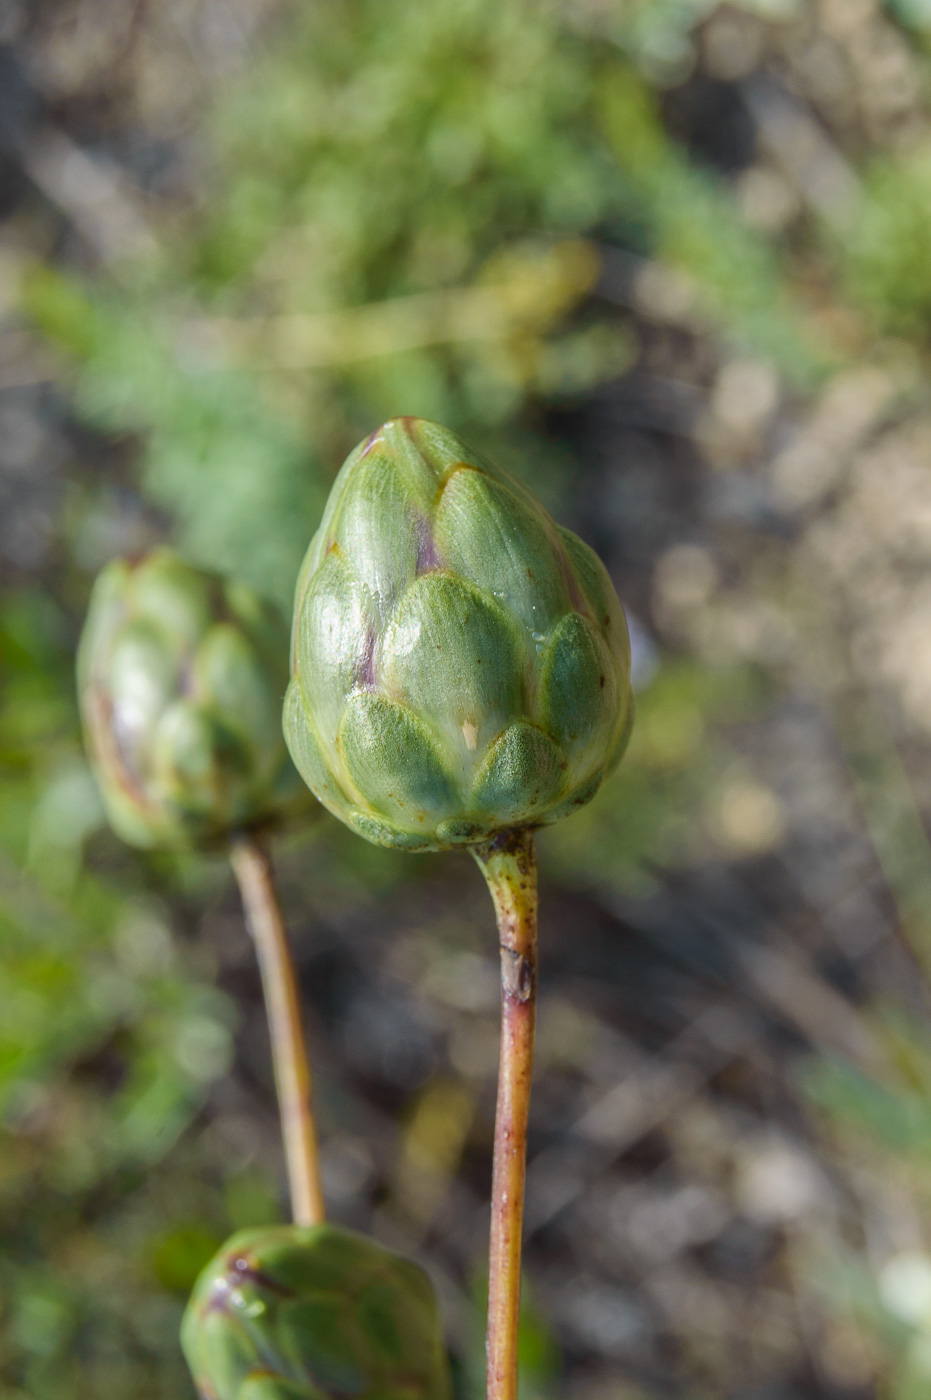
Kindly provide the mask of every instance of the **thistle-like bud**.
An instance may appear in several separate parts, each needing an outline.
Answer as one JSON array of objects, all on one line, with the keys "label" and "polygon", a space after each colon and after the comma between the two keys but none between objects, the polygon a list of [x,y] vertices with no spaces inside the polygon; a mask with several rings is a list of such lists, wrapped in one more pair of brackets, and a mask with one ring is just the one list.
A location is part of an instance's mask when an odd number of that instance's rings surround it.
[{"label": "thistle-like bud", "polygon": [[422,1268],[359,1234],[327,1223],[309,1227],[283,1226],[242,1232],[231,1239],[199,1277],[182,1326],[182,1345],[202,1400],[388,1400],[449,1400],[449,1379],[434,1290]]},{"label": "thistle-like bud", "polygon": [[112,825],[125,840],[140,846],[210,845],[238,830],[259,827],[279,818],[300,800],[301,785],[289,759],[280,732],[280,702],[287,680],[287,636],[276,611],[244,586],[191,567],[169,549],[158,549],[139,561],[115,560],[103,570],[95,585],[78,655],[78,687],[87,745]]},{"label": "thistle-like bud", "polygon": [[632,720],[629,644],[625,618],[611,581],[595,553],[569,531],[558,527],[528,489],[469,450],[453,433],[431,423],[407,418],[387,423],[354,451],[341,470],[298,580],[292,638],[292,673],[283,722],[291,755],[309,787],[332,812],[373,842],[417,850],[477,844],[502,830],[550,823],[588,801],[622,756]]}]

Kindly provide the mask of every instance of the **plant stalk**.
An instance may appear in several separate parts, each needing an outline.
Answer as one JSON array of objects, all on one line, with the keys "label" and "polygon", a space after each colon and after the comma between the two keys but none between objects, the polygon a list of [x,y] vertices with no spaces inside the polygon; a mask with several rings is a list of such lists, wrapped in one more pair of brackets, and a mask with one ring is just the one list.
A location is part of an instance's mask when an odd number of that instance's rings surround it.
[{"label": "plant stalk", "polygon": [[303,1029],[298,988],[269,854],[255,837],[239,837],[230,846],[231,861],[241,893],[247,924],[257,951],[269,1027],[287,1167],[293,1219],[298,1226],[320,1223],[325,1217],[317,1139],[312,1107],[312,1080]]},{"label": "plant stalk", "polygon": [[518,1335],[523,1214],[526,1167],[526,1145],[532,1075],[537,974],[537,869],[532,831],[509,832],[472,850],[492,894],[499,932],[502,994],[502,1028],[494,1148],[489,1270],[489,1299],[486,1344],[486,1400],[516,1400],[518,1385]]}]

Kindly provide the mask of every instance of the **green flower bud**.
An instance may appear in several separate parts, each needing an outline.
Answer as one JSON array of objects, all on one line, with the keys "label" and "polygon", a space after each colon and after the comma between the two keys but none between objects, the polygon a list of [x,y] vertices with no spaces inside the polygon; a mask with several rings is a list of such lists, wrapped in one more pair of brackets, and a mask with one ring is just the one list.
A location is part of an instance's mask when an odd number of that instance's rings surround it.
[{"label": "green flower bud", "polygon": [[260,826],[280,817],[300,800],[302,789],[280,735],[280,702],[287,680],[287,637],[277,613],[248,589],[187,565],[169,549],[159,549],[139,561],[115,560],[103,570],[95,585],[78,655],[78,689],[88,747],[111,822],[123,839],[140,846],[211,844],[240,829]]},{"label": "green flower bud", "polygon": [[449,1379],[434,1290],[426,1273],[417,1265],[354,1232],[327,1223],[309,1227],[283,1226],[240,1232],[229,1241],[199,1277],[182,1325],[182,1347],[203,1400],[371,1400],[449,1400]]},{"label": "green flower bud", "polygon": [[632,721],[629,642],[624,615],[607,573],[595,554],[573,534],[557,526],[528,489],[469,450],[455,435],[434,424],[408,418],[388,422],[350,455],[335,483],[322,521],[305,559],[298,582],[292,637],[292,677],[285,704],[284,729],[291,755],[309,787],[332,812],[373,842],[417,850],[476,844],[502,830],[550,823],[588,801],[623,754]]}]

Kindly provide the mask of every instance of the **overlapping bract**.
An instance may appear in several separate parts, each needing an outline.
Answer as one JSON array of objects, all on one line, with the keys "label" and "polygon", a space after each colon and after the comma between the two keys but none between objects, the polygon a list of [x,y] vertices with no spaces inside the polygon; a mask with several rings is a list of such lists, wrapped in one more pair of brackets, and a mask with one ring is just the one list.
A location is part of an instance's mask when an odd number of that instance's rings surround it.
[{"label": "overlapping bract", "polygon": [[453,433],[423,420],[400,419],[387,423],[352,453],[339,474],[298,581],[292,639],[292,674],[283,721],[290,751],[305,781],[330,810],[371,841],[415,850],[475,844],[500,830],[555,821],[589,799],[624,751],[632,715],[629,642],[623,611],[603,565],[581,539],[556,525],[529,490],[470,451]]},{"label": "overlapping bract", "polygon": [[199,1278],[183,1322],[182,1345],[203,1400],[376,1400],[449,1400],[448,1370],[433,1287],[423,1269],[365,1237],[331,1224],[306,1227],[284,1226],[241,1232],[228,1242]]},{"label": "overlapping bract", "polygon": [[139,561],[115,560],[103,570],[95,586],[78,656],[78,688],[88,746],[112,824],[122,837],[135,845],[209,845],[240,829],[264,825],[300,803],[303,790],[286,751],[280,728],[280,705],[287,679],[287,638],[277,612],[247,588],[189,566],[169,549],[158,549]]}]

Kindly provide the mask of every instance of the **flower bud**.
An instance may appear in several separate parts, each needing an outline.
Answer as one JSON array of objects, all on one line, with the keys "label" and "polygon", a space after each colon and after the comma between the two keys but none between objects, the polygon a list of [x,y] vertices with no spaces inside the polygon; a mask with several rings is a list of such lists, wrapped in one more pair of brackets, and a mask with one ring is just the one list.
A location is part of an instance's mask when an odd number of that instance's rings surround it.
[{"label": "flower bud", "polygon": [[298,581],[292,637],[292,672],[283,725],[292,757],[309,787],[331,811],[373,842],[416,850],[473,845],[503,830],[552,822],[588,801],[623,754],[632,721],[629,644],[625,618],[610,579],[595,553],[573,534],[557,526],[528,489],[472,452],[451,432],[422,420],[403,418],[386,424],[350,454],[335,483],[320,527],[310,546]]},{"label": "flower bud", "polygon": [[356,1400],[448,1400],[448,1371],[433,1286],[422,1268],[357,1233],[325,1223],[309,1227],[281,1226],[242,1232],[232,1238],[203,1272],[196,1285],[182,1325],[182,1345],[202,1400],[330,1400],[351,1395]]},{"label": "flower bud", "polygon": [[276,611],[244,586],[189,566],[169,549],[160,549],[137,561],[116,559],[103,570],[95,585],[78,655],[78,688],[88,748],[112,825],[124,839],[139,846],[212,844],[240,829],[261,826],[281,817],[300,798],[301,786],[286,751],[280,732],[280,701],[287,679],[287,638]]}]

